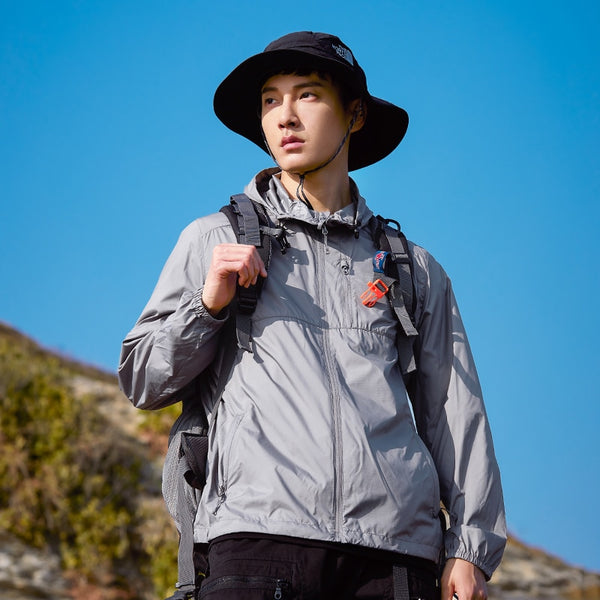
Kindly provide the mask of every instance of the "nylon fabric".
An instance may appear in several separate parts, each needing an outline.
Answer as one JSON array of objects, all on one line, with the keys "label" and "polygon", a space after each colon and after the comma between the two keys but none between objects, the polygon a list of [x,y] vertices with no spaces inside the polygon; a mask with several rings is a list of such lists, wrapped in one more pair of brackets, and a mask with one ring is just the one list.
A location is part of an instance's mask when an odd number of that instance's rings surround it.
[{"label": "nylon fabric", "polygon": [[[271,169],[258,175],[244,191],[285,228],[290,247],[285,254],[274,252],[258,305],[252,317],[253,352],[236,354],[234,368],[225,385],[216,421],[211,417],[207,478],[195,521],[195,541],[200,544],[220,536],[243,531],[343,543],[384,550],[437,561],[441,552],[476,563],[489,576],[500,561],[506,535],[500,480],[477,375],[450,282],[440,265],[423,249],[410,243],[414,264],[416,301],[415,323],[419,333],[414,349],[419,368],[415,375],[410,407],[396,349],[397,321],[386,298],[368,309],[359,298],[373,274],[372,259],[376,244],[367,224],[373,215],[353,184],[353,195],[359,203],[334,213],[316,213],[289,196]],[[212,395],[227,352],[224,334],[225,316],[214,319],[198,300],[215,244],[237,241],[224,214],[199,218],[184,230],[139,321],[124,342],[119,373],[122,389],[139,408],[157,408],[177,401],[188,384],[201,374],[208,382],[182,410],[192,418],[199,407],[210,411],[216,399]],[[438,518],[440,499],[449,511],[451,527],[443,537]]]}]

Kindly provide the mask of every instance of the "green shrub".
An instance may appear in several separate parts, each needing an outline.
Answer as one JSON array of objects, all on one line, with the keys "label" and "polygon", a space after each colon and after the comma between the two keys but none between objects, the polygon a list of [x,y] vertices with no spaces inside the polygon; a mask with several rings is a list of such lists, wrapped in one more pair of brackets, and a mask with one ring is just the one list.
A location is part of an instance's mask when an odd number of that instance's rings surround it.
[{"label": "green shrub", "polygon": [[143,591],[153,589],[153,594],[162,594],[173,584],[176,571],[177,535],[165,512],[157,489],[152,510],[144,508],[141,493],[142,464],[147,460],[148,450],[114,429],[101,413],[92,397],[76,398],[67,383],[72,375],[56,357],[38,351],[34,348],[0,336],[0,528],[9,531],[35,547],[51,547],[59,552],[65,568],[73,570],[91,582],[109,583],[129,591],[129,597],[148,597]]}]

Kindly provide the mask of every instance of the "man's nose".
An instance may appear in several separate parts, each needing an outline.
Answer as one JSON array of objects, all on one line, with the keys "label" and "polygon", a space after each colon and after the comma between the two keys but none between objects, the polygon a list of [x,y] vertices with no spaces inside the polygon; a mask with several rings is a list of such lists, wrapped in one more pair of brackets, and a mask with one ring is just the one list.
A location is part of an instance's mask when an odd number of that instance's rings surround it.
[{"label": "man's nose", "polygon": [[288,100],[284,100],[281,106],[281,111],[279,117],[279,124],[280,128],[284,129],[290,127],[295,127],[298,123],[298,117],[295,111],[294,106],[292,102]]}]

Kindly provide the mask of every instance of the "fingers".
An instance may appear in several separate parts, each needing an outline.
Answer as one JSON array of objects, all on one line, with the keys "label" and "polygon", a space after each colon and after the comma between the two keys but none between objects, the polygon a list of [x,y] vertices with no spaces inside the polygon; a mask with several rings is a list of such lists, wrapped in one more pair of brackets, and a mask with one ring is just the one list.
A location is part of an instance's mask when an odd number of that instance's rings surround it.
[{"label": "fingers", "polygon": [[257,283],[259,276],[266,277],[267,274],[265,266],[258,252],[254,246],[238,244],[222,244],[215,247],[210,268],[215,272],[216,276],[220,279],[228,279],[231,274],[237,274],[237,283],[245,288]]},{"label": "fingers", "polygon": [[460,600],[487,600],[487,588],[484,574],[474,565],[464,560],[452,558],[448,560],[444,568],[441,580],[441,596],[442,600],[452,600],[454,595]]},{"label": "fingers", "polygon": [[267,277],[266,267],[254,246],[238,244],[219,244],[214,248],[210,266],[204,285],[202,296],[203,303],[213,316],[217,314],[232,301],[236,290],[236,284],[247,287],[256,283],[259,277]]}]

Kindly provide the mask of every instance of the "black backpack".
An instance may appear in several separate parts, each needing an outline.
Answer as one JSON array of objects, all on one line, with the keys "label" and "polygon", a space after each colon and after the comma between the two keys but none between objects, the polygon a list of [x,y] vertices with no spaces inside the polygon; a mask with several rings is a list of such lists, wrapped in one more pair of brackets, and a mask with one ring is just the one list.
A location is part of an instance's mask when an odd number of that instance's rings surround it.
[{"label": "black backpack", "polygon": [[[405,381],[416,369],[413,346],[417,333],[414,322],[415,298],[412,258],[409,251],[408,243],[397,221],[379,216],[373,216],[369,223],[377,251],[374,260],[374,282],[369,283],[369,292],[376,298],[387,295],[399,324],[397,342],[399,361]],[[239,243],[254,245],[268,270],[273,250],[273,242],[276,241],[282,254],[289,246],[283,228],[272,222],[263,205],[253,201],[245,193],[231,196],[230,204],[222,207],[221,211],[227,216]],[[257,284],[248,288],[238,286],[237,295],[236,330],[238,344],[243,350],[251,351],[251,316],[255,309],[261,292],[263,280],[259,278]]]}]

